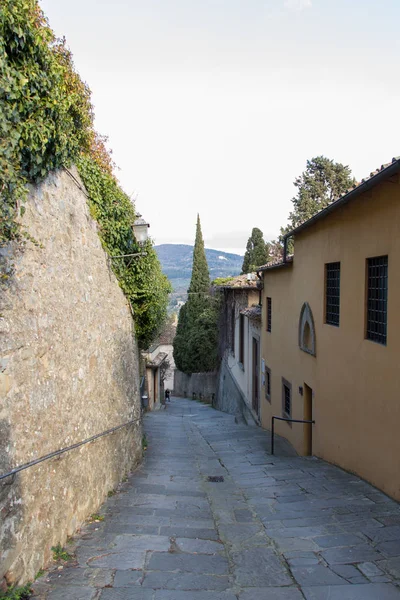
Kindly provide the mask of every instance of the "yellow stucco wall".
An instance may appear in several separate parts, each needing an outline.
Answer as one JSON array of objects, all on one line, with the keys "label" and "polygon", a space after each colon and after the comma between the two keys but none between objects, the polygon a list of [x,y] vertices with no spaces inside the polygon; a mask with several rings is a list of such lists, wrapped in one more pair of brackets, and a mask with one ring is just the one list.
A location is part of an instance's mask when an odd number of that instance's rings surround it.
[{"label": "yellow stucco wall", "polygon": [[[271,404],[265,398],[265,386],[262,391],[261,419],[263,427],[270,429],[271,415],[282,416],[282,376],[292,384],[292,418],[304,419],[305,396],[300,396],[299,387],[306,384],[313,389],[313,454],[358,474],[400,501],[400,185],[398,180],[381,184],[302,232],[296,237],[294,265],[264,272],[262,343],[262,355],[271,372]],[[388,255],[388,330],[386,347],[365,339],[365,314],[366,258]],[[324,282],[325,262],[341,262],[340,301],[340,327],[324,324]],[[308,302],[313,312],[316,335],[316,358],[304,352],[298,346],[298,331],[300,312],[304,302]],[[301,455],[304,450],[304,425],[276,422],[276,431],[288,439]],[[266,332],[266,300],[268,296],[272,298],[272,332]]]}]

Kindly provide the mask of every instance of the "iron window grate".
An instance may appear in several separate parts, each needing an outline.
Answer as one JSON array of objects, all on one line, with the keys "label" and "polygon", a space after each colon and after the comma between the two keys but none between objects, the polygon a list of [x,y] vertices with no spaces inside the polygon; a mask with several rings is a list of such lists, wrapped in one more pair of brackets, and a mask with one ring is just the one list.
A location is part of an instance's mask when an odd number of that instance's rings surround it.
[{"label": "iron window grate", "polygon": [[289,416],[291,415],[291,391],[290,387],[284,384],[283,383],[284,391],[284,409],[285,413]]},{"label": "iron window grate", "polygon": [[388,256],[381,256],[367,259],[367,312],[366,335],[367,339],[386,345],[387,335],[387,309],[388,287]]},{"label": "iron window grate", "polygon": [[272,301],[271,297],[267,297],[267,331],[270,332],[271,332],[272,320]]},{"label": "iron window grate", "polygon": [[325,322],[330,325],[339,326],[340,318],[340,262],[335,262],[326,264],[326,293]]}]

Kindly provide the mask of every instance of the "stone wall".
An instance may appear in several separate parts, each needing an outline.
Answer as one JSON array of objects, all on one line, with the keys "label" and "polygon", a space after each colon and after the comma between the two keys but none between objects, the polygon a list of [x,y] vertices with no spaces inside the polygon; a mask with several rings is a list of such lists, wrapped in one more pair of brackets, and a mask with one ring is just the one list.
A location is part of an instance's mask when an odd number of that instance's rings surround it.
[{"label": "stone wall", "polygon": [[130,308],[110,268],[98,236],[96,224],[90,216],[86,197],[76,169],[71,169],[77,184],[64,169],[50,176],[44,183],[30,190],[23,222],[38,244],[28,242],[23,250],[12,244],[0,250],[1,266],[9,273],[0,290],[0,473],[131,420],[136,423],[25,471],[0,482],[0,583],[3,576],[10,582],[23,582],[32,578],[51,556],[51,546],[65,542],[68,535],[72,535],[85,519],[99,508],[108,493],[141,458],[141,433],[138,366],[138,354]]},{"label": "stone wall", "polygon": [[246,422],[249,425],[256,425],[251,408],[248,406],[246,398],[231,372],[226,360],[222,359],[217,382],[216,398],[213,404],[215,408],[224,412],[235,415],[238,420]]},{"label": "stone wall", "polygon": [[202,399],[211,403],[216,392],[217,382],[217,372],[195,373],[191,375],[188,375],[175,369],[174,384],[174,395],[185,397],[192,398],[193,394],[196,394],[197,399],[203,398]]}]

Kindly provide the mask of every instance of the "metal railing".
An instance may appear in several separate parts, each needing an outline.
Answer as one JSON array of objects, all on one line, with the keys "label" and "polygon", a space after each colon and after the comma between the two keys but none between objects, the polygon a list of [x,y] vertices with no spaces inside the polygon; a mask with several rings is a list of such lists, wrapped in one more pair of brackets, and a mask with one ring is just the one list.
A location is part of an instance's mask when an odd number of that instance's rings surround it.
[{"label": "metal railing", "polygon": [[271,427],[271,455],[274,455],[274,437],[275,433],[274,430],[275,420],[298,423],[311,424],[315,424],[315,420],[300,420],[281,417],[276,416],[272,416]]},{"label": "metal railing", "polygon": [[40,463],[55,457],[86,444],[106,435],[113,433],[118,430],[132,424],[138,423],[141,419],[139,418],[114,427],[81,441],[69,446],[50,453],[27,463],[21,465],[4,474],[0,474],[0,480],[14,476],[21,471],[27,469]]}]

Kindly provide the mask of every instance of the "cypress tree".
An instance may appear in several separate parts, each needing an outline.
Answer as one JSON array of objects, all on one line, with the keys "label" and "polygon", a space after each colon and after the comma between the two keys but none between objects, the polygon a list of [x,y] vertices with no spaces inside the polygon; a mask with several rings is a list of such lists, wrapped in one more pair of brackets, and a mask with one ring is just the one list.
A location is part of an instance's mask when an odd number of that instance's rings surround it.
[{"label": "cypress tree", "polygon": [[189,294],[208,293],[210,285],[210,279],[207,261],[205,251],[199,215],[197,215],[196,234],[193,256],[193,262],[191,280],[188,292]]},{"label": "cypress tree", "polygon": [[218,316],[218,306],[214,298],[209,297],[210,280],[199,216],[197,216],[196,235],[193,257],[193,264],[191,280],[188,292],[189,296],[185,305],[180,309],[176,335],[174,341],[174,358],[176,365],[179,370],[189,374],[195,372],[211,371],[216,368],[218,359],[218,330],[217,326]]}]

